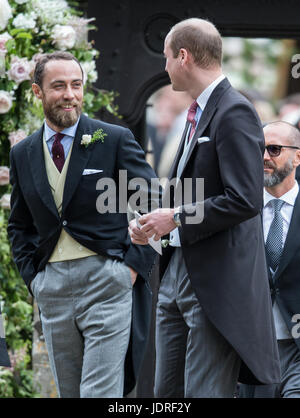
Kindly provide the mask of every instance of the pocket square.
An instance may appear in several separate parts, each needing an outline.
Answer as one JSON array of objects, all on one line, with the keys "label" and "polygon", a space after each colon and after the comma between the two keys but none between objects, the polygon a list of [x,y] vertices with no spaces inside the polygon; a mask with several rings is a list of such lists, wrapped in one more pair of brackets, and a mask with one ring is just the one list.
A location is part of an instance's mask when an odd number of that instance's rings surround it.
[{"label": "pocket square", "polygon": [[201,137],[197,139],[199,145],[200,144],[204,142],[209,142],[211,139],[208,137]]},{"label": "pocket square", "polygon": [[97,173],[103,172],[103,170],[93,169],[85,169],[82,174],[83,175],[89,175]]}]

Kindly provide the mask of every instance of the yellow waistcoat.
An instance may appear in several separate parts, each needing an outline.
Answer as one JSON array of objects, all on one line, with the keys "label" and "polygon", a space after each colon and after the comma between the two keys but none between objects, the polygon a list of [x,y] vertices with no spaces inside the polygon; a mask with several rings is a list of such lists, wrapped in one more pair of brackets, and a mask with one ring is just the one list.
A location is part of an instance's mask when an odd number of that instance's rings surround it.
[{"label": "yellow waistcoat", "polygon": [[[71,148],[66,159],[61,173],[59,172],[52,159],[47,145],[45,140],[43,138],[43,146],[47,176],[59,215],[61,215],[64,188],[72,147]],[[48,262],[54,262],[70,260],[82,258],[97,254],[80,244],[75,240],[63,229],[62,230],[61,235],[51,256]]]}]

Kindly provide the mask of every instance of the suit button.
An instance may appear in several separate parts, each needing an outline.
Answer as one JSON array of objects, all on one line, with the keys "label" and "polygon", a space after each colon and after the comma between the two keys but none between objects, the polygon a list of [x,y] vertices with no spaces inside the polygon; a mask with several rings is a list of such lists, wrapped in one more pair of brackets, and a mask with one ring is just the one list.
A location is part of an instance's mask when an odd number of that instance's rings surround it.
[{"label": "suit button", "polygon": [[63,226],[67,226],[67,221],[65,219],[62,224]]}]

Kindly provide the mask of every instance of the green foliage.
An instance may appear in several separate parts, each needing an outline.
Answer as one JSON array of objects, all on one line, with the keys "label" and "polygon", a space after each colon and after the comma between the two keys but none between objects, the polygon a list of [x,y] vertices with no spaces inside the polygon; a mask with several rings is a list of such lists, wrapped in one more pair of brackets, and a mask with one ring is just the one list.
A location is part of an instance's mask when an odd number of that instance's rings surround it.
[{"label": "green foliage", "polygon": [[10,247],[7,235],[7,226],[8,212],[0,208],[0,281],[1,285],[0,292],[0,301],[4,302],[3,309],[3,316],[5,320],[6,340],[9,349],[12,366],[10,369],[0,367],[0,398],[7,397],[30,397],[37,396],[33,384],[33,374],[31,368],[32,328],[33,313],[32,300],[25,285],[18,272],[12,258]]}]

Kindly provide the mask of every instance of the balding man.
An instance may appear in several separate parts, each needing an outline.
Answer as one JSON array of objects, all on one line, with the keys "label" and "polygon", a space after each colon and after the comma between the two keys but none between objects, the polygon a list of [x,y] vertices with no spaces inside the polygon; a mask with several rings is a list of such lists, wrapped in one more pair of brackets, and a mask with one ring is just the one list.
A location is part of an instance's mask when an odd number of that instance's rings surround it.
[{"label": "balding man", "polygon": [[[170,180],[165,196],[171,195],[169,206],[165,203],[164,209],[145,215],[139,221],[143,225],[140,231],[131,223],[130,227],[132,241],[137,244],[146,244],[148,237],[155,235],[155,240],[170,233],[170,244],[162,256],[161,267],[162,279],[159,292],[157,310],[155,396],[161,397],[233,397],[237,380],[247,382],[271,383],[280,381],[279,360],[269,290],[260,212],[263,200],[263,163],[264,139],[260,121],[252,105],[232,87],[221,71],[222,43],[220,34],[212,24],[200,19],[189,19],[174,26],[166,37],[165,44],[166,70],[169,74],[174,91],[187,91],[195,100],[189,111],[188,118],[179,149],[170,173],[170,179],[177,177],[178,181],[173,194]],[[200,178],[204,178],[204,194],[196,185],[201,185]]]},{"label": "balding man", "polygon": [[270,286],[273,303],[273,310],[281,367],[281,383],[276,385],[257,386],[241,385],[240,397],[273,397],[300,398],[300,327],[299,323],[300,317],[300,282],[299,278],[300,264],[300,207],[299,186],[295,178],[296,169],[300,164],[300,133],[298,129],[286,122],[279,121],[268,124],[264,128],[265,141],[264,168],[264,182],[265,186],[264,195],[263,224],[267,261],[268,261]]}]

